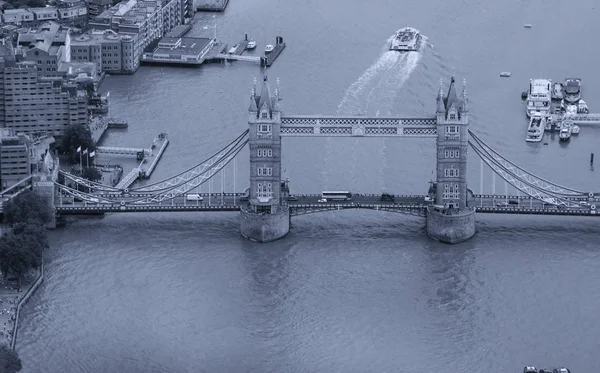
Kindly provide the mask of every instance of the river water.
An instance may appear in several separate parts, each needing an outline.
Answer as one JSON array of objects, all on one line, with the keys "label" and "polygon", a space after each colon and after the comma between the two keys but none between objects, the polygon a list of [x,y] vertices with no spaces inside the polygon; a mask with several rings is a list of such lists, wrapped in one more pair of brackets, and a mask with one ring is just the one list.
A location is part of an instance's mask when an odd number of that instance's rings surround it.
[{"label": "river water", "polygon": [[[46,280],[23,310],[17,348],[27,372],[329,372],[518,371],[526,364],[567,366],[574,372],[588,371],[600,364],[597,348],[600,268],[597,219],[512,216],[478,216],[478,234],[473,240],[453,247],[426,239],[423,219],[379,212],[347,211],[294,218],[292,231],[284,240],[259,245],[240,238],[237,213],[112,214],[101,219],[82,219],[51,233],[52,246],[46,253]],[[600,31],[598,6],[591,0],[579,1],[577,10],[562,0],[506,0],[502,2],[377,1],[344,0],[289,2],[278,0],[232,1],[226,12],[215,17],[219,37],[233,43],[247,32],[258,41],[260,51],[280,31],[289,45],[268,73],[272,88],[280,77],[285,113],[432,115],[440,78],[467,78],[471,108],[471,127],[488,143],[519,164],[551,180],[585,190],[598,190],[600,175],[589,167],[589,154],[597,150],[598,129],[585,127],[566,147],[553,139],[532,146],[524,141],[527,124],[520,96],[530,78],[541,76],[559,80],[573,76],[583,78],[584,96],[592,111],[600,111],[598,56],[591,47]],[[157,181],[197,163],[247,128],[246,110],[253,77],[262,78],[257,66],[242,63],[207,65],[198,69],[143,67],[133,76],[110,76],[101,87],[111,93],[113,115],[129,120],[129,130],[109,133],[105,145],[146,147],[159,132],[168,132],[171,144],[152,178]],[[425,193],[434,165],[434,141],[426,139],[284,139],[284,168],[294,193],[316,193],[325,189],[346,189],[359,192]],[[407,25],[419,28],[428,40],[419,54],[402,55],[385,52],[385,43],[396,29]],[[504,183],[485,169],[483,192],[504,193]],[[212,35],[213,15],[197,15],[194,34]],[[237,162],[236,190],[247,185],[247,151]],[[469,166],[471,188],[480,192],[480,162],[473,157]],[[226,188],[233,189],[233,169],[224,178]],[[512,71],[510,79],[499,78],[499,71]],[[219,177],[211,186],[220,191]]]}]

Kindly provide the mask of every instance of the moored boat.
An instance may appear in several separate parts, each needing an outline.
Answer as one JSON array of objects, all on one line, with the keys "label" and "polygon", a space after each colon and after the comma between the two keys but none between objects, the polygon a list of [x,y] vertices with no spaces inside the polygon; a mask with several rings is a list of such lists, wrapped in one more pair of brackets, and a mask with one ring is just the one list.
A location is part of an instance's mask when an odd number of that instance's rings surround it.
[{"label": "moored boat", "polygon": [[256,41],[252,40],[247,43],[246,49],[250,50],[255,49],[257,45]]},{"label": "moored boat", "polygon": [[534,113],[539,112],[544,115],[549,113],[551,106],[551,79],[541,79],[530,79],[530,83],[528,92],[526,112],[528,117],[531,117]]},{"label": "moored boat", "polygon": [[269,53],[273,51],[275,47],[273,47],[275,46],[270,44],[268,45],[267,45],[265,49],[265,53]]},{"label": "moored boat", "polygon": [[569,120],[564,120],[566,121],[563,121],[561,129],[559,135],[559,140],[562,141],[568,141],[570,138],[572,133],[573,123],[573,122]]},{"label": "moored boat", "polygon": [[529,125],[527,131],[526,142],[539,142],[542,140],[545,129],[546,123],[546,117],[541,114],[542,113],[537,112],[531,117]]},{"label": "moored boat", "polygon": [[580,99],[577,105],[577,113],[580,114],[589,114],[589,110],[587,105],[585,101]]},{"label": "moored boat", "polygon": [[562,100],[564,97],[564,87],[562,83],[561,83],[558,82],[553,85],[552,95],[552,99],[557,100]]},{"label": "moored boat", "polygon": [[577,78],[569,78],[565,80],[564,89],[564,98],[566,102],[572,104],[576,104],[581,98],[581,79]]}]

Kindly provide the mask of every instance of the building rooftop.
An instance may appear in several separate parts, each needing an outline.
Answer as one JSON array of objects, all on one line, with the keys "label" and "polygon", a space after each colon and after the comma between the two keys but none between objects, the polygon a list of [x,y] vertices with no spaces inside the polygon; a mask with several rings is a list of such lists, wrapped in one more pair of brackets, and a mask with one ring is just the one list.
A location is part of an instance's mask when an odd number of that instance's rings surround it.
[{"label": "building rooftop", "polygon": [[17,43],[20,46],[28,46],[32,44],[45,43],[41,45],[35,45],[41,49],[46,50],[53,45],[63,45],[65,44],[69,34],[69,29],[53,21],[49,21],[42,24],[37,28],[25,29],[19,29]]},{"label": "building rooftop", "polygon": [[166,0],[155,0],[151,1],[145,0],[127,0],[121,2],[106,10],[96,17],[91,23],[96,23],[107,24],[111,22],[117,21],[121,24],[128,25],[138,25],[143,23],[148,17],[150,15],[160,9],[166,2]]},{"label": "building rooftop", "polygon": [[88,45],[94,42],[99,43],[103,41],[113,41],[128,40],[132,37],[129,35],[121,35],[111,30],[98,31],[92,30],[93,31],[71,38],[71,45],[74,46]]},{"label": "building rooftop", "polygon": [[8,9],[3,11],[5,15],[11,16],[14,15],[21,14],[32,13],[27,9]]},{"label": "building rooftop", "polygon": [[[211,39],[207,38],[183,37],[179,46],[170,48],[166,47],[160,47],[154,50],[153,54],[183,54],[196,55],[200,54],[205,47],[210,43]],[[164,38],[167,39],[175,39],[173,38]],[[162,43],[164,39],[160,41]]]}]

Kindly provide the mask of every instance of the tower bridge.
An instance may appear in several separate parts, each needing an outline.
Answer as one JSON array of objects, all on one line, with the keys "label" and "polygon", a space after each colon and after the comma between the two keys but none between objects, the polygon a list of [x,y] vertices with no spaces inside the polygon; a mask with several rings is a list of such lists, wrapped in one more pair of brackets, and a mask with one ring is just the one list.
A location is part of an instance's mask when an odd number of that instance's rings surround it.
[{"label": "tower bridge", "polygon": [[[145,185],[128,187],[103,185],[57,169],[59,164],[46,155],[44,170],[1,194],[3,203],[29,187],[48,196],[58,215],[117,212],[220,211],[240,211],[240,229],[243,236],[259,242],[269,242],[283,237],[288,233],[291,216],[351,209],[365,209],[401,213],[425,217],[427,234],[440,242],[455,243],[470,239],[475,233],[475,213],[542,214],[580,216],[595,216],[600,193],[565,187],[533,174],[515,164],[488,145],[469,128],[469,107],[465,81],[459,89],[453,77],[446,89],[441,85],[437,94],[435,114],[429,117],[368,117],[364,116],[290,115],[284,114],[281,107],[282,97],[279,81],[272,93],[265,76],[259,93],[255,80],[248,109],[248,129],[224,147],[193,167],[164,180]],[[282,181],[281,167],[282,137],[373,137],[428,138],[435,139],[436,175],[427,195],[355,194],[347,201],[323,201],[320,194],[304,195],[290,195],[289,183]],[[519,191],[520,195],[483,195],[483,164]],[[237,156],[245,146],[249,146],[250,184],[244,193],[239,193],[236,187]],[[481,160],[480,195],[467,187],[467,151],[469,146]],[[233,185],[225,185],[224,172],[233,163]],[[212,180],[221,176],[221,191],[212,190]],[[209,193],[200,193],[200,188],[207,184]],[[65,179],[64,185],[58,182],[58,173]]]}]

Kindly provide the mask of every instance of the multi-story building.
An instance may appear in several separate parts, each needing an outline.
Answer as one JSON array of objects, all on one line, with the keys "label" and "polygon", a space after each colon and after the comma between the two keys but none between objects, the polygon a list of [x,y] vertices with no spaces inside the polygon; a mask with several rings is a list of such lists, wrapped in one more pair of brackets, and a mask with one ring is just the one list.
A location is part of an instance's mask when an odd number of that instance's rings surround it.
[{"label": "multi-story building", "polygon": [[86,125],[88,120],[87,105],[87,96],[85,92],[77,89],[76,83],[65,82],[62,78],[40,78],[36,63],[29,61],[17,62],[14,67],[5,67],[3,76],[4,80],[4,109],[5,115],[3,119],[4,127],[11,128],[17,133],[22,132],[26,134],[37,134],[48,133],[61,137],[65,128],[70,125]]},{"label": "multi-story building", "polygon": [[22,180],[31,174],[31,166],[30,141],[28,137],[22,134],[18,136],[14,135],[10,129],[2,129],[0,132],[0,179],[1,189],[9,188]]},{"label": "multi-story building", "polygon": [[38,8],[29,8],[28,10],[33,13],[36,21],[44,22],[49,21],[55,21],[59,19],[59,15],[58,11],[56,7],[42,7]]},{"label": "multi-story building", "polygon": [[104,30],[111,29],[120,34],[136,34],[141,56],[141,53],[146,47],[162,38],[165,34],[176,26],[183,23],[183,4],[185,0],[128,0],[120,3],[105,11],[89,23],[90,27],[95,29]]},{"label": "multi-story building", "polygon": [[5,10],[3,16],[3,23],[28,27],[38,25],[44,22],[53,21],[66,25],[78,27],[86,27],[88,19],[88,12],[86,3],[82,0],[61,0],[56,2],[56,6],[41,7],[24,9],[15,9]]},{"label": "multi-story building", "polygon": [[41,77],[36,62],[30,61],[17,62],[12,45],[5,43],[0,45],[0,127],[12,129],[16,133],[22,133],[30,135],[47,134],[61,136],[65,128],[70,125],[86,125],[88,121],[87,98],[85,91],[78,89],[75,82],[66,82],[60,77],[53,78]]},{"label": "multi-story building", "polygon": [[88,15],[90,18],[94,18],[98,16],[115,4],[115,1],[111,0],[90,0],[87,2],[88,8]]},{"label": "multi-story building", "polygon": [[136,34],[118,34],[112,30],[106,30],[102,31],[92,31],[73,38],[71,42],[71,57],[73,62],[92,62],[96,64],[98,71],[106,71],[114,74],[123,73],[132,73],[136,71],[140,63],[140,50]]},{"label": "multi-story building", "polygon": [[60,0],[57,5],[59,16],[60,22],[63,24],[76,27],[83,27],[87,26],[88,20],[88,16],[87,7],[86,3],[82,0]]},{"label": "multi-story building", "polygon": [[3,15],[3,19],[4,23],[8,24],[21,25],[36,21],[35,20],[35,15],[30,11],[26,9],[7,9],[9,10],[4,10]]},{"label": "multi-story building", "polygon": [[70,61],[70,51],[71,39],[69,33],[69,29],[52,21],[44,23],[37,28],[19,32],[17,43],[17,55],[24,60],[36,62],[40,77],[51,77],[60,76],[59,68],[62,63]]}]

